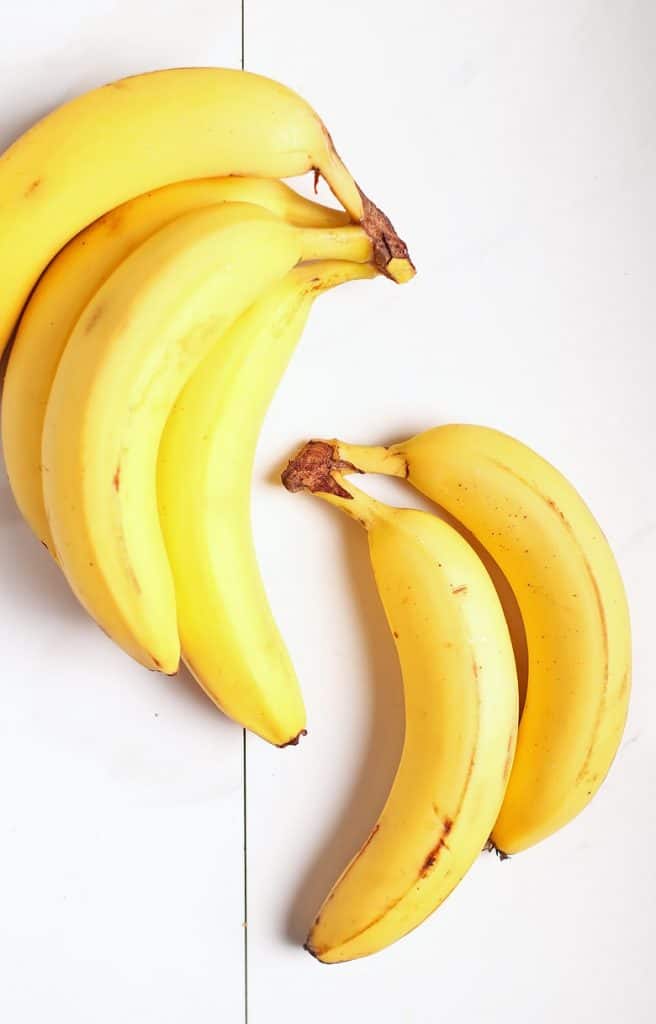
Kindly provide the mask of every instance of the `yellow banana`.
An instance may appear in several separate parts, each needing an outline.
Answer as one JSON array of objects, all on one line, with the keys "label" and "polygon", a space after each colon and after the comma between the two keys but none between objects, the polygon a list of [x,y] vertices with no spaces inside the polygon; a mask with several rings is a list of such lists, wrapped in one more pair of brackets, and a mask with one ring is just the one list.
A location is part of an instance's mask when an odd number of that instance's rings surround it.
[{"label": "yellow banana", "polygon": [[186,212],[222,202],[247,202],[261,206],[292,224],[308,229],[303,242],[307,257],[340,256],[348,260],[372,259],[371,242],[361,228],[348,225],[347,214],[309,201],[279,181],[233,177],[180,182],[140,196],[110,212],[71,240],[49,265],[30,298],[21,319],[9,358],[2,399],[2,440],[7,471],[17,504],[31,529],[48,549],[53,550],[43,499],[41,476],[41,445],[45,410],[56,371],[70,333],[84,308],[112,271],[151,234]]},{"label": "yellow banana", "polygon": [[354,220],[361,223],[373,241],[378,267],[396,280],[407,280],[414,272],[405,247],[386,218],[360,190],[336,152],[326,128],[311,107],[295,93],[270,79],[241,71],[215,68],[185,68],[159,71],[117,81],[72,100],[38,122],[0,157],[0,273],[3,283],[0,316],[0,353],[7,343],[23,305],[43,269],[68,240],[107,211],[136,196],[176,181],[214,176],[246,175],[269,178],[289,178],[313,170],[324,178]]},{"label": "yellow banana", "polygon": [[620,743],[626,718],[630,688],[631,648],[629,613],[619,569],[601,529],[578,493],[553,466],[515,439],[489,428],[448,424],[388,448],[335,444],[339,455],[362,470],[401,476],[459,520],[491,553],[512,586],[525,624],[529,659],[527,695],[519,730],[517,752],[505,799],[491,840],[506,855],[524,850],[564,826],[587,805],[605,778]]},{"label": "yellow banana", "polygon": [[179,633],[185,662],[207,694],[231,717],[277,746],[294,743],[305,728],[305,711],[292,665],[269,608],[257,565],[250,527],[250,482],[253,458],[262,420],[279,380],[298,341],[315,298],[324,291],[346,281],[376,276],[375,267],[335,260],[300,265],[266,291],[203,360],[177,400],[163,434],[158,461],[158,487],[160,519],[175,583]]},{"label": "yellow banana", "polygon": [[156,456],[166,421],[177,396],[203,357],[262,291],[285,275],[304,256],[305,230],[292,227],[261,208],[249,204],[227,203],[185,214],[149,238],[116,269],[85,308],[72,333],[57,370],[45,416],[42,453],[44,500],[56,554],[73,589],[96,620],[127,652],[148,667],[175,672],[179,658],[174,588],[158,518],[156,487]]},{"label": "yellow banana", "polygon": [[513,651],[501,605],[488,574],[472,548],[448,524],[424,512],[389,508],[357,491],[341,474],[354,469],[326,442],[311,442],[290,464],[282,478],[290,490],[309,489],[357,519],[368,529],[369,549],[377,586],[397,648],[402,669],[405,701],[405,738],[399,769],[379,821],[326,900],[310,933],[306,948],[321,961],[332,963],[358,958],[380,950],[413,929],[444,901],[482,850],[501,805],[513,757],[517,727],[518,697]]}]

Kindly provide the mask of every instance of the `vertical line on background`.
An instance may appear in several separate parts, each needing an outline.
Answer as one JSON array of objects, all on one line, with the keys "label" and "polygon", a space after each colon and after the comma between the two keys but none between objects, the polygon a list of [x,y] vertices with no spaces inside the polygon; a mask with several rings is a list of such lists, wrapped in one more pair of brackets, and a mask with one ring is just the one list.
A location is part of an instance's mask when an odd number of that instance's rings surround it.
[{"label": "vertical line on background", "polygon": [[[242,763],[243,845],[243,945],[244,967],[244,1022],[248,1024],[249,1011],[248,998],[248,880],[247,876],[248,866],[248,854],[247,841],[248,837],[247,820],[247,736],[246,729],[242,729]],[[245,0],[240,0],[241,18],[241,69],[245,70]]]},{"label": "vertical line on background", "polygon": [[246,730],[242,729],[242,767],[243,789],[243,930],[244,980],[244,1014],[245,1024],[248,1024],[248,885],[247,872],[248,866],[247,843],[247,737]]},{"label": "vertical line on background", "polygon": [[245,4],[245,0],[241,0],[241,69],[245,70],[245,14],[244,10]]}]

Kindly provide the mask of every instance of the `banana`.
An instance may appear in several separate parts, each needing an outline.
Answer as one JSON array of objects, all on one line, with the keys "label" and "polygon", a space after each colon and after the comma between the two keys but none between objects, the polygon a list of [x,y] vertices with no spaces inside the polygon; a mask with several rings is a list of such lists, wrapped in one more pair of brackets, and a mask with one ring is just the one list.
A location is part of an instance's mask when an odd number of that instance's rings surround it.
[{"label": "banana", "polygon": [[341,256],[345,259],[372,259],[371,241],[361,228],[348,225],[348,214],[308,201],[283,183],[268,179],[236,178],[204,179],[177,183],[138,197],[105,215],[71,240],[46,269],[29,300],[20,321],[8,363],[1,410],[3,447],[7,472],[18,507],[33,532],[53,554],[54,550],[44,506],[41,476],[41,444],[46,406],[55,374],[69,335],[86,305],[115,268],[148,237],[184,213],[222,202],[246,202],[260,206],[293,224],[307,229],[303,245],[308,256]]},{"label": "banana", "polygon": [[262,420],[280,378],[299,339],[316,296],[346,281],[376,276],[373,266],[332,260],[302,265],[271,286],[202,361],[176,402],[161,440],[158,464],[158,488],[160,519],[175,584],[179,632],[184,660],[204,690],[219,707],[238,722],[279,747],[296,742],[305,728],[305,713],[294,671],[270,610],[259,573],[250,528],[250,481],[254,454]]},{"label": "banana", "polygon": [[414,928],[443,902],[481,852],[501,805],[514,753],[518,710],[517,682],[512,647],[503,612],[493,584],[475,552],[452,527],[428,513],[390,508],[357,491],[343,476],[354,468],[326,442],[311,442],[290,464],[282,477],[289,490],[308,489],[356,518],[368,531],[369,549],[377,586],[397,648],[402,670],[405,701],[405,738],[400,764],[381,818],[324,903],[305,947],[322,962],[333,963],[361,957],[384,948]]},{"label": "banana", "polygon": [[156,488],[157,451],[165,423],[178,395],[200,361],[258,295],[308,255],[304,248],[306,230],[292,227],[261,208],[249,204],[227,203],[185,214],[153,235],[123,261],[97,292],[76,323],[58,367],[45,415],[42,449],[44,501],[57,557],[76,595],[100,625],[125,650],[144,665],[170,673],[177,670],[179,650],[173,582],[159,523]]},{"label": "banana", "polygon": [[290,178],[312,170],[323,177],[354,220],[360,222],[373,241],[377,266],[395,280],[407,280],[414,272],[405,246],[386,217],[363,194],[337,154],[327,130],[313,109],[294,92],[267,78],[241,71],[215,68],[183,68],[153,72],[119,80],[66,103],[33,126],[0,157],[0,272],[3,283],[3,300],[0,312],[0,354],[10,337],[22,307],[43,269],[70,238],[109,210],[138,195],[174,182],[196,178],[242,175],[269,178]]},{"label": "banana", "polygon": [[589,803],[606,776],[619,745],[627,715],[631,674],[631,642],[629,614],[621,576],[604,534],[582,498],[553,466],[515,439],[491,429],[467,425],[442,426],[387,448],[335,444],[338,454],[362,470],[400,476],[449,512],[474,534],[495,559],[514,591],[525,626],[529,658],[527,696],[520,724],[516,757],[503,805],[491,837],[494,845],[506,855],[522,851],[563,827]]}]

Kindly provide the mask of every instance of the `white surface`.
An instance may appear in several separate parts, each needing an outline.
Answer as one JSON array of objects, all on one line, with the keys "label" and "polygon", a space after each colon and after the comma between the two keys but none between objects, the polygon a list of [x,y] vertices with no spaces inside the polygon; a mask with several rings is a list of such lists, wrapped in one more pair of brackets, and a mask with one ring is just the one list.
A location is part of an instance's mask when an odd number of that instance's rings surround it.
[{"label": "white surface", "polygon": [[[174,1024],[242,1021],[244,998],[243,915],[242,732],[222,717],[187,676],[169,680],[141,669],[114,648],[78,608],[53,565],[20,520],[3,473],[0,482],[0,639],[3,654],[0,698],[0,1019],[7,1024],[116,1024]],[[239,66],[240,22],[238,6],[137,1],[50,4],[28,0],[3,11],[3,41],[0,45],[0,147],[45,111],[74,94],[108,80],[156,66],[214,63]]]},{"label": "white surface", "polygon": [[[352,1021],[366,1014],[384,1024],[431,1024],[456,1011],[460,1021],[648,1023],[656,1019],[654,848],[656,844],[653,607],[652,589],[656,561],[653,271],[656,228],[655,7],[647,0],[541,2],[335,3],[324,10],[293,0],[246,0],[246,65],[294,85],[317,106],[362,185],[391,216],[409,243],[420,273],[409,287],[360,283],[320,299],[300,349],[270,411],[259,452],[254,500],[257,542],[272,601],[305,687],[311,731],[301,747],[282,752],[248,741],[249,1018],[252,1024]],[[273,485],[273,472],[304,437],[337,435],[360,442],[390,440],[447,420],[474,420],[514,432],[565,470],[590,502],[618,554],[630,596],[635,636],[635,684],[627,735],[610,777],[592,806],[562,834],[504,865],[483,857],[441,911],[404,941],[372,959],[332,968],[319,965],[300,949],[305,930],[327,889],[376,817],[394,771],[402,730],[399,672],[370,578],[362,533],[329,508]],[[132,668],[77,611],[59,579],[19,522],[5,483],[0,504],[2,626],[0,881],[0,1017],[9,1021],[179,1021],[242,1020],[241,736],[188,688]],[[13,102],[0,116],[0,138],[7,139],[40,111],[86,86],[151,65],[239,61],[239,7],[234,3],[152,5],[142,2],[84,5],[67,0],[48,15],[36,1],[12,8],[8,35],[18,56],[2,52],[0,88]],[[371,490],[411,502],[402,486],[371,481]]]}]

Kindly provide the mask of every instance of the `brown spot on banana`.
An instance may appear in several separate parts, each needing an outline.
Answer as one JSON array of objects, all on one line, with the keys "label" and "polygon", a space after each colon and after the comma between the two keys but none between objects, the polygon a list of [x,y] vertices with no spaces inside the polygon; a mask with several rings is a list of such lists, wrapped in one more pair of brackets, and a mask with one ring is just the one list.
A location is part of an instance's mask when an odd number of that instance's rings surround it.
[{"label": "brown spot on banana", "polygon": [[421,867],[419,874],[419,878],[425,878],[437,862],[443,848],[449,849],[445,838],[449,834],[453,826],[453,821],[449,818],[445,818],[442,827],[442,833],[436,845],[430,850]]},{"label": "brown spot on banana", "polygon": [[84,327],[84,331],[86,334],[90,333],[99,320],[103,313],[103,305],[97,304],[87,319]]}]

